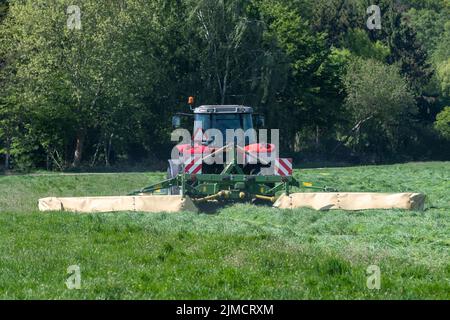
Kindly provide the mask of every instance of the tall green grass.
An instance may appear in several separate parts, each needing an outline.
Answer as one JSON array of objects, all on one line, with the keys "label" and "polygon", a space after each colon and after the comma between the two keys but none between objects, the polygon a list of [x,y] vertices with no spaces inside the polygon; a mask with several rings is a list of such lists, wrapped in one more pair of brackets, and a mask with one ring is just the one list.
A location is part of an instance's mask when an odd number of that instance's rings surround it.
[{"label": "tall green grass", "polygon": [[[427,196],[427,211],[413,212],[397,210],[376,210],[356,212],[335,211],[319,212],[308,209],[282,210],[243,204],[225,207],[214,215],[186,213],[174,214],[114,213],[81,215],[69,213],[37,213],[37,198],[48,196],[119,195],[163,178],[163,173],[140,173],[88,175],[0,176],[0,299],[63,299],[67,298],[112,299],[216,299],[450,299],[450,196],[450,163],[415,163],[406,165],[296,170],[295,175],[299,180],[337,187],[340,191],[424,192]],[[71,265],[80,265],[82,279],[81,290],[66,289],[66,268]],[[381,270],[381,290],[369,290],[366,285],[368,265],[378,265]]]}]

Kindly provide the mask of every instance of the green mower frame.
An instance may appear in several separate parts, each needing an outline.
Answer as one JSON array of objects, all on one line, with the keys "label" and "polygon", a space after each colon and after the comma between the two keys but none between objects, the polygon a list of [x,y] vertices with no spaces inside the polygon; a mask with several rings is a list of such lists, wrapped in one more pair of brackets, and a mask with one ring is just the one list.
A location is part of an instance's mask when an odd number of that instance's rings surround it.
[{"label": "green mower frame", "polygon": [[182,197],[188,196],[195,202],[204,202],[214,200],[235,201],[250,201],[254,199],[269,201],[273,203],[276,201],[278,192],[282,192],[289,196],[292,187],[319,190],[326,192],[336,192],[335,188],[323,187],[315,187],[310,182],[299,183],[293,176],[263,175],[246,175],[237,162],[236,151],[234,147],[234,156],[231,162],[226,165],[220,174],[191,174],[181,173],[174,177],[132,192],[128,195],[149,194],[168,194],[169,189],[175,187],[179,188]]}]

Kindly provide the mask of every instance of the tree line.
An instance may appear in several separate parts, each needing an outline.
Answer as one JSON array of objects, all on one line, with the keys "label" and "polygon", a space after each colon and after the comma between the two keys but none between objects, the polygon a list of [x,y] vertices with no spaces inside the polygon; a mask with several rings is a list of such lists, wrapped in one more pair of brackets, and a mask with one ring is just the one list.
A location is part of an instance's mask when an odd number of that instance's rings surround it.
[{"label": "tree line", "polygon": [[[242,104],[252,106],[266,117],[267,128],[280,128],[282,154],[289,154],[300,161],[326,160],[382,163],[394,161],[449,159],[450,131],[450,0],[378,0],[151,0],[0,0],[0,156],[4,169],[27,170],[35,168],[54,170],[152,162],[166,159],[170,154],[170,118],[175,112],[186,111],[186,97],[194,95],[200,104]],[[369,28],[370,13],[366,9],[374,3],[380,8],[380,28]],[[68,6],[79,7],[79,16],[72,10]]]}]

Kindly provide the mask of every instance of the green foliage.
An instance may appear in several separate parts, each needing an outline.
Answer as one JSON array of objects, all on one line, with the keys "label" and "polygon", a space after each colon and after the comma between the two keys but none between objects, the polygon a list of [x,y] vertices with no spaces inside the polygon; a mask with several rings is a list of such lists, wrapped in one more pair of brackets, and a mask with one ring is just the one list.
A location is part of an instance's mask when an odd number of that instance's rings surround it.
[{"label": "green foliage", "polygon": [[391,30],[388,38],[391,54],[388,59],[389,63],[394,63],[399,65],[401,74],[407,79],[410,86],[413,90],[416,96],[419,96],[422,92],[424,88],[429,82],[433,73],[432,67],[429,62],[427,52],[417,38],[417,32],[406,22],[404,17],[399,13],[393,13],[390,19],[390,28]]},{"label": "green foliage", "polygon": [[401,0],[402,4],[417,9],[435,10],[438,11],[442,10],[446,8],[450,8],[450,4],[449,0]]},{"label": "green foliage", "polygon": [[328,44],[335,46],[340,46],[350,30],[366,28],[366,20],[367,22],[366,10],[368,6],[364,1],[356,0],[316,0],[311,2],[310,6],[312,7],[312,17],[311,22],[315,31],[326,32]]},{"label": "green foliage", "polygon": [[447,22],[444,28],[444,32],[440,35],[442,36],[438,39],[438,43],[433,54],[433,60],[435,64],[445,61],[450,58],[450,54],[448,49],[450,45],[450,22]]},{"label": "green foliage", "polygon": [[[251,2],[247,0],[220,1],[203,0],[201,1],[193,1],[189,23],[200,37],[198,45],[194,49],[198,55],[200,69],[198,74],[202,82],[202,89],[199,93],[205,103],[240,103],[249,99],[257,103],[261,102],[253,97],[264,84],[261,80],[266,77],[266,69],[271,67],[270,62],[264,51],[263,44],[263,38],[264,26],[258,15],[252,12]],[[244,93],[239,95],[237,91]]]},{"label": "green foliage", "polygon": [[438,44],[433,52],[432,59],[433,63],[435,66],[437,78],[439,82],[439,86],[442,94],[445,98],[450,98],[450,53],[448,49],[450,45],[450,21],[445,24],[444,30],[438,39]]},{"label": "green foliage", "polygon": [[374,60],[355,59],[351,64],[345,77],[344,82],[348,95],[347,94],[346,104],[355,120],[360,120],[371,116],[383,121],[398,121],[399,118],[409,113],[414,113],[414,100],[404,79],[399,75],[399,71],[396,67],[383,64]]},{"label": "green foliage", "polygon": [[277,92],[276,102],[282,105],[280,107],[272,106],[268,116],[276,121],[271,121],[272,127],[280,128],[283,136],[289,139],[283,139],[283,148],[298,151],[298,139],[311,129],[320,128],[324,131],[332,127],[336,120],[339,109],[333,106],[341,104],[341,94],[338,90],[340,81],[337,73],[342,72],[344,65],[338,65],[339,60],[333,60],[332,49],[327,46],[326,34],[322,32],[314,32],[310,21],[302,16],[301,7],[296,7],[281,1],[264,1],[261,10],[268,27],[268,36],[275,40],[282,53],[282,60],[287,64],[286,83],[282,91]]},{"label": "green foliage", "polygon": [[[444,281],[449,275],[448,229],[449,223],[448,180],[449,162],[331,169],[296,170],[295,175],[303,180],[335,186],[347,191],[425,192],[428,209],[424,212],[411,212],[399,210],[373,210],[362,212],[331,211],[321,212],[307,209],[281,210],[250,205],[227,206],[215,215],[185,213],[175,214],[115,213],[103,214],[37,213],[36,199],[47,196],[118,195],[164,177],[164,173],[73,175],[48,174],[43,176],[29,175],[0,177],[0,250],[2,254],[0,261],[0,298],[9,299],[448,299],[449,283]],[[366,268],[374,263],[382,269],[381,289],[373,291],[366,289]],[[81,267],[81,290],[66,290],[67,267],[75,264]]]},{"label": "green foliage", "polygon": [[9,0],[0,0],[0,24],[5,17],[6,17],[9,7]]},{"label": "green foliage", "polygon": [[[381,142],[384,138],[394,150],[403,134],[398,130],[411,114],[415,114],[417,111],[414,97],[409,90],[408,83],[400,76],[398,67],[385,65],[375,60],[364,60],[359,58],[354,60],[350,65],[347,73],[344,77],[344,83],[347,95],[345,104],[359,136],[356,142],[360,145],[367,145],[374,148],[379,148]],[[368,127],[363,124],[367,122],[372,125]]]},{"label": "green foliage", "polygon": [[[143,11],[142,3],[138,1],[128,3],[126,10],[120,6],[111,6],[106,3],[107,10],[97,1],[83,2],[82,7],[83,17],[81,30],[71,30],[65,27],[67,18],[65,11],[68,2],[58,1],[51,6],[39,6],[35,3],[29,1],[22,4],[16,3],[12,6],[9,18],[5,23],[4,41],[13,72],[9,95],[16,97],[16,103],[24,108],[20,111],[28,115],[35,134],[42,137],[39,141],[49,154],[55,150],[64,153],[67,145],[75,139],[85,141],[89,130],[98,130],[101,141],[112,134],[119,138],[123,132],[127,132],[127,140],[132,138],[129,134],[129,124],[123,113],[135,114],[143,105],[143,94],[150,94],[154,86],[160,79],[155,69],[158,60],[153,55],[154,48],[147,48],[143,35],[147,37],[153,33],[149,31],[147,13],[151,11],[151,6]],[[135,25],[145,26],[135,31]],[[71,158],[70,154],[65,154],[63,158]],[[49,123],[55,124],[49,127]]]},{"label": "green foliage", "polygon": [[439,113],[436,119],[435,125],[435,129],[445,138],[450,140],[450,107],[445,107],[443,111]]},{"label": "green foliage", "polygon": [[450,72],[449,65],[450,57],[448,49],[450,45],[450,24],[447,19],[450,13],[450,6],[440,8],[426,5],[426,9],[421,9],[417,10],[414,8],[408,11],[405,16],[408,24],[412,26],[417,33],[417,38],[428,52],[429,60],[434,65],[434,75],[430,82],[424,89],[424,95],[439,96],[434,106],[427,105],[428,110],[431,108],[437,111],[431,113],[431,120],[444,105],[448,104],[448,100],[450,96],[449,77]]},{"label": "green foliage", "polygon": [[385,62],[387,58],[390,54],[389,48],[380,41],[372,42],[369,37],[367,33],[363,30],[359,29],[355,29],[348,32],[344,41],[344,47],[347,48],[357,56],[367,59],[374,59],[383,62]]},{"label": "green foliage", "polygon": [[[326,157],[331,144],[342,143],[355,119],[348,116],[344,103],[348,89],[342,80],[353,58],[371,59],[397,66],[411,88],[420,110],[418,115],[407,114],[399,129],[424,142],[420,134],[421,130],[432,126],[435,116],[448,102],[448,55],[449,25],[445,26],[449,8],[448,2],[431,1],[407,3],[380,0],[383,15],[382,30],[366,31],[367,2],[358,0],[243,0],[221,1],[206,0],[154,1],[129,0],[111,5],[109,1],[80,1],[58,0],[49,3],[43,0],[1,1],[0,5],[0,140],[1,158],[9,168],[35,167],[62,170],[83,164],[91,166],[138,162],[156,158],[165,159],[170,152],[170,117],[174,112],[187,110],[183,106],[188,95],[195,95],[200,104],[247,104],[266,115],[268,127],[281,129],[282,152],[296,152],[312,150],[320,157]],[[82,30],[67,29],[67,7],[80,4]],[[352,150],[364,157],[369,149]],[[433,143],[439,144],[437,135]]]},{"label": "green foliage", "polygon": [[448,60],[443,62],[439,63],[437,67],[437,71],[438,79],[440,80],[441,90],[442,94],[447,97],[450,97],[450,57]]},{"label": "green foliage", "polygon": [[447,12],[443,11],[439,13],[433,10],[427,10],[425,9],[421,10],[411,9],[405,14],[406,20],[409,25],[413,27],[417,34],[417,38],[419,41],[431,55],[437,44],[439,44],[439,39],[444,31],[445,25],[448,20]]},{"label": "green foliage", "polygon": [[445,10],[440,13],[433,10],[429,10],[425,9],[421,10],[417,10],[413,8],[406,13],[405,16],[408,22],[414,29],[417,33],[417,38],[424,46],[427,50],[430,55],[439,43],[439,39],[444,31],[444,26],[448,19]]}]

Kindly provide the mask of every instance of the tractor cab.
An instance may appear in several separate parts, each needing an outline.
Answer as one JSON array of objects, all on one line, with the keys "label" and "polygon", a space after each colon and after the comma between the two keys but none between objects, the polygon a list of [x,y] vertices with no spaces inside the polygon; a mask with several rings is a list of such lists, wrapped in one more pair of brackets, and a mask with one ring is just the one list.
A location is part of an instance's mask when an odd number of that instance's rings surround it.
[{"label": "tractor cab", "polygon": [[[252,152],[258,154],[261,152],[269,153],[274,151],[275,146],[271,144],[259,144],[256,129],[264,126],[264,116],[254,114],[252,107],[240,105],[204,105],[193,108],[193,100],[189,99],[192,113],[178,113],[172,119],[172,124],[174,128],[181,128],[181,116],[190,116],[193,121],[192,139],[190,144],[182,143],[176,145],[179,156],[207,154],[218,152],[226,152],[221,148],[233,142],[236,148],[242,148],[238,151],[241,155],[248,152]],[[222,164],[208,164],[204,163],[202,172],[207,173],[221,173],[224,169]],[[261,163],[241,164],[241,170],[246,173],[252,173],[259,172]],[[172,177],[178,174],[181,170],[179,166],[174,163],[174,159],[170,159],[169,164],[168,177]],[[244,154],[238,158],[243,161]]]},{"label": "tractor cab", "polygon": [[[204,132],[211,129],[214,129],[221,132],[224,142],[227,136],[227,130],[232,130],[233,132],[240,129],[247,134],[245,144],[248,145],[256,142],[256,132],[250,129],[254,129],[252,116],[254,110],[250,107],[234,105],[216,105],[214,106],[201,106],[194,109],[194,133],[198,132],[200,129]],[[202,138],[206,140],[206,144],[212,144],[215,142],[207,137]]]},{"label": "tractor cab", "polygon": [[[223,142],[225,142],[227,135],[227,130],[233,130],[231,131],[242,130],[245,134],[245,146],[256,143],[257,139],[256,132],[251,129],[260,128],[264,126],[264,117],[261,115],[255,115],[251,107],[239,105],[203,105],[192,110],[194,118],[193,137],[195,139],[195,134],[202,130],[203,133],[212,129],[221,133]],[[202,144],[207,145],[214,145],[214,137],[210,138],[206,136],[202,136]],[[174,127],[179,127],[181,122],[179,116],[184,114],[179,114],[174,116],[172,121]]]}]

